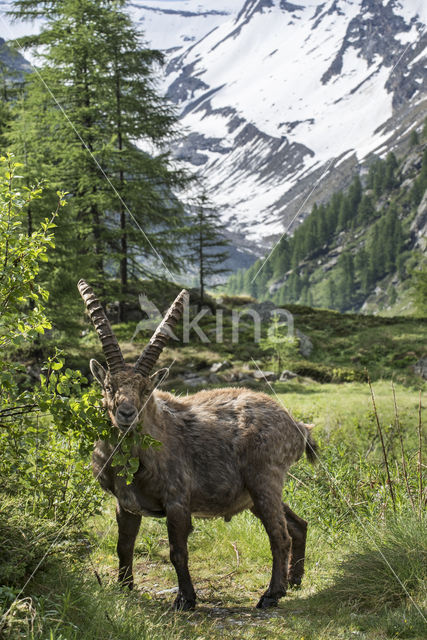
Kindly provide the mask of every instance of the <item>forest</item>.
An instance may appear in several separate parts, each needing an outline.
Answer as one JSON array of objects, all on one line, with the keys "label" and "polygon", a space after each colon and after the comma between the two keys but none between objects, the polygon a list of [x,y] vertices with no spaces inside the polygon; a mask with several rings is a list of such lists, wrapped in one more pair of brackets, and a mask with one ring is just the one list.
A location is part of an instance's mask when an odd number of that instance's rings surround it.
[{"label": "forest", "polygon": [[[124,1],[66,0],[50,2],[14,1],[13,12],[21,21],[44,15],[40,35],[21,38],[19,46],[32,53],[36,62],[30,74],[1,66],[0,161],[0,638],[10,640],[142,640],[288,637],[303,640],[425,638],[427,540],[425,460],[426,318],[426,281],[419,249],[414,249],[410,225],[427,189],[426,127],[411,137],[409,152],[419,159],[405,187],[404,159],[391,154],[372,162],[366,176],[355,177],[348,189],[317,205],[290,237],[283,237],[270,258],[227,278],[227,234],[199,176],[193,175],[172,156],[173,143],[181,134],[177,115],[155,83],[164,55],[145,46],[142,35],[124,12]],[[105,364],[105,354],[76,287],[81,278],[90,283],[101,301],[127,364],[135,362],[184,283],[190,290],[191,327],[186,341],[185,317],[175,328],[179,340],[170,340],[156,366],[169,369],[161,388],[179,398],[207,389],[245,388],[271,396],[299,421],[312,424],[318,447],[315,466],[303,457],[289,470],[282,497],[309,524],[302,587],[290,591],[274,609],[254,609],[271,573],[270,541],[259,519],[247,509],[230,520],[194,518],[189,544],[190,566],[198,601],[196,611],[173,611],[171,605],[177,591],[175,572],[170,562],[167,524],[163,518],[144,517],[135,548],[133,592],[117,584],[115,498],[103,492],[91,470],[91,454],[97,440],[112,445],[117,472],[130,485],[138,468],[133,436],[119,437],[103,406],[102,391],[88,364],[92,357]],[[415,304],[411,315],[354,313],[377,285],[397,273]],[[323,280],[317,262],[339,243],[345,247]],[[144,432],[139,445],[154,456],[163,445]],[[275,312],[278,305],[286,307],[294,325],[293,333]],[[256,336],[255,317],[260,319],[260,340]]]},{"label": "forest", "polygon": [[[363,180],[357,174],[347,191],[336,192],[326,204],[315,205],[310,213],[290,237],[284,234],[263,266],[263,259],[257,261],[247,270],[240,270],[229,278],[226,290],[233,294],[244,293],[263,299],[272,299],[280,305],[296,303],[345,311],[360,310],[365,300],[379,286],[385,287],[387,304],[391,309],[397,301],[397,282],[401,292],[410,290],[418,277],[417,273],[420,269],[426,277],[422,253],[413,247],[411,224],[427,187],[427,122],[420,137],[414,129],[409,153],[398,160],[392,151],[383,159],[373,159]],[[419,157],[419,166],[409,179],[401,174],[407,158],[414,150]],[[413,291],[412,295],[418,299],[418,307],[424,311],[423,295]],[[330,256],[339,257],[330,264]]]}]

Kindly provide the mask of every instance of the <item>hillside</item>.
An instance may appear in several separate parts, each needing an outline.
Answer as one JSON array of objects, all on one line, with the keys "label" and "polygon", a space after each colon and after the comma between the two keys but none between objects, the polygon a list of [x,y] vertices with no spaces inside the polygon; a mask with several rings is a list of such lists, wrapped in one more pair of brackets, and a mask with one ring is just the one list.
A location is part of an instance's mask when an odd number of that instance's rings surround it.
[{"label": "hillside", "polygon": [[355,170],[365,163],[373,152],[383,156],[389,151],[398,152],[407,139],[409,130],[420,123],[425,112],[426,80],[424,63],[426,36],[423,30],[426,19],[425,4],[416,0],[381,2],[362,0],[355,2],[328,1],[322,4],[310,2],[289,3],[277,0],[243,1],[239,12],[182,51],[172,52],[167,71],[168,94],[182,113],[181,120],[189,133],[179,146],[179,155],[204,175],[213,199],[227,223],[228,230],[238,234],[238,246],[244,237],[261,249],[286,228],[300,223],[315,202],[326,202],[334,191],[348,187]]},{"label": "hillside", "polygon": [[[425,193],[427,186],[427,144],[419,142],[419,135],[413,131],[413,144],[399,160],[391,152],[384,161],[378,159],[372,162],[368,170],[356,176],[348,190],[336,192],[326,204],[315,204],[310,214],[291,236],[284,236],[265,260],[259,260],[248,270],[240,271],[229,279],[227,290],[231,293],[245,293],[264,299],[271,299],[280,304],[297,303],[348,311],[411,311],[410,292],[412,271],[425,261],[427,224],[427,204]],[[426,138],[426,127],[422,135]]]}]

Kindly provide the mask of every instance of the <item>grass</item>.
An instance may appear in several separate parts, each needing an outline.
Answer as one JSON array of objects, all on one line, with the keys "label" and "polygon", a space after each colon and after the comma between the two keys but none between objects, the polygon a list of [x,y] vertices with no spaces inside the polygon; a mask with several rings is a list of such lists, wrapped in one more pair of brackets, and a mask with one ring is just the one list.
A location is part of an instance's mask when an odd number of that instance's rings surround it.
[{"label": "grass", "polygon": [[[327,441],[336,443],[344,441],[351,446],[355,446],[364,452],[372,443],[375,448],[379,445],[368,383],[321,384],[312,382],[302,384],[290,382],[284,383],[276,382],[273,387],[278,398],[296,417],[308,422],[314,422]],[[406,433],[406,441],[408,446],[415,449],[417,438],[417,421],[419,396],[416,390],[396,383],[396,393],[402,427]],[[389,446],[396,446],[395,417],[391,382],[387,380],[379,380],[373,384],[373,388],[379,415],[385,431]]]},{"label": "grass", "polygon": [[427,603],[427,520],[425,516],[417,517],[412,511],[390,519],[385,525],[378,528],[375,539],[368,542],[355,540],[351,544],[350,553],[337,565],[337,573],[332,587],[327,590],[327,598],[331,606],[344,603],[356,610],[365,610],[377,612],[388,606],[397,606],[414,595],[419,602]]},{"label": "grass", "polygon": [[[314,347],[308,361],[302,357],[286,362],[287,369],[301,370],[303,375],[322,382],[365,379],[367,370],[372,380],[391,379],[406,385],[418,385],[419,380],[411,368],[420,358],[427,357],[427,322],[421,318],[367,316],[352,314],[343,314],[333,311],[289,304],[288,309],[293,314],[295,327],[309,337]],[[226,359],[232,361],[237,369],[253,366],[252,359],[267,369],[271,366],[265,354],[254,340],[254,327],[248,316],[242,316],[238,344],[232,343],[231,306],[223,309],[223,342],[215,343],[216,318],[212,315],[204,316],[199,325],[211,342],[203,344],[193,331],[190,335],[190,344],[183,345],[171,343],[160,359],[160,366],[173,365],[171,373],[171,385],[176,389],[179,375],[186,371],[196,371],[205,375],[213,362]],[[88,372],[88,354],[103,360],[100,345],[94,330],[90,332],[68,351],[67,366],[79,366],[83,371]],[[123,351],[125,359],[132,362],[136,359],[151,335],[142,332],[132,341],[137,322],[113,325]],[[263,321],[261,329],[264,338],[269,324],[268,319]],[[234,307],[241,313],[240,301],[234,301]],[[231,305],[234,299],[229,299]],[[177,335],[181,335],[178,328]]]},{"label": "grass", "polygon": [[[309,534],[307,571],[302,590],[287,594],[277,609],[265,612],[256,610],[254,605],[269,579],[270,559],[267,541],[255,518],[243,513],[227,525],[221,521],[199,522],[190,540],[190,565],[198,597],[198,608],[192,613],[176,614],[169,608],[175,594],[163,592],[175,586],[175,577],[167,559],[164,524],[146,518],[143,535],[161,540],[153,547],[138,543],[135,560],[136,589],[131,593],[122,593],[115,584],[116,559],[113,549],[115,536],[110,531],[95,552],[91,562],[74,568],[56,567],[34,583],[30,604],[35,614],[34,635],[17,634],[19,616],[10,639],[31,638],[55,640],[149,640],[184,639],[204,640],[228,637],[255,640],[286,637],[305,640],[348,639],[356,637],[377,640],[396,637],[423,639],[426,628],[417,608],[425,604],[425,595],[418,585],[425,572],[422,554],[407,567],[407,558],[411,556],[411,543],[416,542],[425,545],[425,527],[408,538],[403,553],[398,538],[404,529],[384,527],[384,534],[379,530],[379,543],[386,551],[391,564],[399,573],[415,604],[399,592],[399,584],[394,582],[374,550],[365,548],[368,542],[360,531],[358,551],[349,546],[353,538],[342,531],[341,543],[333,545],[315,525]],[[97,519],[97,526],[108,527],[112,513]],[[102,587],[96,581],[93,566],[102,577]],[[238,564],[235,548],[240,552]],[[366,564],[358,562],[362,556]]]},{"label": "grass", "polygon": [[[229,524],[221,520],[194,520],[194,531],[189,540],[190,567],[198,597],[198,607],[194,613],[176,614],[170,610],[177,578],[170,563],[165,521],[144,517],[135,552],[135,592],[126,594],[116,587],[116,529],[113,498],[106,498],[102,512],[89,523],[92,553],[72,556],[59,563],[53,559],[43,572],[38,572],[9,618],[2,635],[11,640],[102,640],[179,639],[204,640],[228,637],[255,640],[286,637],[297,640],[332,640],[356,638],[379,640],[398,638],[424,639],[427,630],[420,611],[425,607],[426,523],[411,512],[402,474],[396,433],[392,431],[394,410],[389,381],[378,381],[373,385],[380,418],[385,429],[398,515],[393,515],[366,384],[275,383],[278,395],[296,416],[316,422],[316,436],[320,443],[321,463],[313,468],[304,460],[293,467],[283,495],[295,510],[309,521],[306,574],[301,591],[290,592],[275,611],[259,611],[253,608],[270,578],[271,558],[267,536],[258,520],[248,511],[238,515]],[[411,489],[417,496],[417,426],[418,392],[397,383],[396,389],[405,443]],[[0,602],[5,610],[16,590],[0,591]],[[409,599],[380,554],[384,554],[410,595]]]},{"label": "grass", "polygon": [[[198,597],[198,608],[194,613],[176,614],[170,610],[177,576],[170,563],[165,521],[144,518],[135,551],[135,592],[126,594],[117,587],[116,529],[113,498],[105,498],[102,513],[86,523],[89,534],[81,537],[78,550],[44,564],[11,610],[0,633],[0,638],[38,640],[208,640],[222,638],[313,640],[426,638],[427,628],[420,612],[425,611],[426,521],[418,518],[418,393],[426,385],[411,372],[411,365],[426,354],[427,325],[421,320],[344,315],[335,312],[291,306],[297,328],[310,337],[314,347],[309,361],[296,358],[286,368],[311,367],[312,375],[273,384],[273,391],[263,382],[254,383],[257,389],[274,393],[296,418],[315,423],[315,436],[320,446],[320,463],[313,468],[304,459],[292,468],[283,493],[287,502],[309,522],[306,573],[301,590],[290,592],[275,611],[259,611],[253,608],[270,579],[271,557],[267,536],[258,520],[247,511],[226,522],[219,520],[194,520],[194,531],[189,540],[190,567]],[[224,344],[201,344],[192,336],[191,345],[169,347],[162,356],[160,367],[172,363],[170,388],[186,392],[178,375],[193,370],[205,375],[212,363],[225,359],[232,361],[234,372],[253,366],[252,358],[264,369],[271,367],[267,357],[253,341],[253,325],[243,324],[240,344],[231,344],[231,324],[225,313]],[[4,571],[0,595],[0,608],[6,612],[35,563],[34,553],[28,553],[27,542],[37,541],[40,524],[26,515],[24,498],[16,496],[0,510],[0,538],[4,543]],[[365,375],[365,366],[370,373],[389,460],[397,512],[394,516],[368,384],[357,380]],[[139,353],[148,336],[131,341],[136,322],[115,326],[126,358],[131,362]],[[95,333],[89,332],[71,354],[74,362],[86,366],[87,357],[102,357]],[[413,513],[404,479],[391,383],[394,379],[411,494],[417,509]],[[201,326],[211,336],[215,319],[210,316]],[[407,595],[382,556],[386,558],[411,596]],[[351,381],[320,383],[325,373],[336,379]]]}]

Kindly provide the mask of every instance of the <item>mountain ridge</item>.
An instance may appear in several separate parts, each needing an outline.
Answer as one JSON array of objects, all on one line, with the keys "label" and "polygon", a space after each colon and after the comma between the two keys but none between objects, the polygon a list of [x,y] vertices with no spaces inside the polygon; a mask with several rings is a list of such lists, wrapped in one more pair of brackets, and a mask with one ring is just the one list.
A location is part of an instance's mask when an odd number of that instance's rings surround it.
[{"label": "mountain ridge", "polygon": [[[267,237],[282,232],[292,218],[301,212],[299,223],[314,203],[309,199],[300,212],[301,196],[307,195],[306,172],[311,168],[309,181],[325,173],[330,174],[328,163],[335,167],[356,152],[356,162],[350,162],[351,172],[359,168],[359,163],[374,150],[384,153],[389,149],[380,147],[390,135],[387,130],[393,117],[393,105],[397,112],[402,102],[407,110],[406,100],[421,92],[425,93],[425,72],[418,67],[408,75],[391,80],[384,64],[369,70],[369,62],[379,56],[381,21],[375,32],[372,27],[379,16],[388,21],[389,29],[381,28],[389,38],[390,32],[406,34],[421,22],[414,17],[406,23],[403,16],[393,12],[397,2],[389,3],[385,6],[365,0],[352,4],[352,12],[346,14],[347,21],[339,47],[333,51],[332,59],[319,75],[320,85],[334,84],[334,77],[341,72],[346,53],[355,49],[353,35],[357,29],[360,33],[358,47],[368,53],[367,73],[361,75],[360,81],[349,87],[348,95],[353,95],[381,73],[381,82],[376,81],[371,88],[371,94],[381,83],[383,103],[377,107],[377,116],[367,134],[367,148],[359,150],[361,158],[357,158],[358,148],[350,143],[345,147],[324,150],[324,138],[313,150],[313,144],[295,136],[295,130],[303,128],[316,128],[316,119],[309,112],[304,116],[296,109],[297,117],[276,123],[275,132],[241,113],[234,104],[216,106],[215,101],[228,85],[220,80],[214,87],[206,80],[209,70],[209,56],[227,40],[214,31],[217,42],[205,47],[203,56],[197,53],[197,44],[172,62],[167,71],[173,77],[168,94],[182,110],[183,123],[197,130],[197,136],[185,141],[179,151],[181,159],[187,153],[190,164],[204,167],[210,186],[213,199],[226,208],[225,220],[251,235]],[[285,6],[294,21],[294,11],[303,12],[314,3],[290,6],[270,0],[246,2],[236,19],[229,21],[228,35],[229,39],[251,21],[254,15],[268,16],[269,9],[277,10]],[[247,205],[236,196],[236,174],[252,188],[251,198],[254,205],[247,217],[239,208],[239,204]],[[314,21],[312,31],[317,28],[323,18],[342,14],[339,1],[323,3],[324,12],[317,6],[311,17]],[[226,110],[228,115],[224,137],[207,135],[209,117],[224,117]],[[249,167],[253,149],[264,146],[268,148],[265,154],[269,156],[262,171],[256,163]],[[398,40],[394,53],[389,49],[382,55],[386,63],[392,58],[409,56]],[[227,140],[234,132],[237,121],[247,125],[240,137]],[[330,194],[330,184],[336,182],[336,175],[326,179],[325,198]],[[411,55],[412,62],[424,49],[424,40]],[[279,177],[273,166],[285,164],[286,172]],[[373,45],[368,49],[362,37],[367,31]],[[264,203],[257,198],[255,187],[264,192]],[[385,87],[388,80],[395,90],[393,96]],[[228,175],[220,168],[229,158]],[[341,94],[332,101],[334,105],[345,100]],[[224,185],[229,187],[221,199],[220,190],[224,191]],[[265,192],[274,192],[273,197],[265,197]],[[272,45],[270,56],[277,55]],[[178,67],[182,70],[180,77],[176,77]],[[228,143],[228,147],[220,143],[225,139]],[[369,13],[373,10],[377,12],[372,18]],[[363,16],[358,12],[358,8],[363,8]],[[197,95],[197,91],[204,91],[205,95]],[[223,156],[221,163],[218,158],[219,153]],[[233,153],[241,158],[232,159]],[[397,113],[397,120],[403,116]],[[376,137],[374,145],[371,137]],[[239,153],[243,148],[246,154]]]}]

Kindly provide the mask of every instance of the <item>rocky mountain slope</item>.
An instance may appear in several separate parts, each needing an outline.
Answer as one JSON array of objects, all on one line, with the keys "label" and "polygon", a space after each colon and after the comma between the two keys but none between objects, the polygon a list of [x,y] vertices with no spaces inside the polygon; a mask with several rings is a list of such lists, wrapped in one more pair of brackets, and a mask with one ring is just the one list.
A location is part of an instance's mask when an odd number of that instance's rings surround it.
[{"label": "rocky mountain slope", "polygon": [[[426,104],[425,43],[424,25],[427,15],[427,5],[416,0],[382,2],[371,0],[291,3],[277,0],[250,0],[244,3],[238,15],[227,20],[185,51],[172,56],[167,70],[168,94],[181,110],[183,123],[190,132],[180,147],[180,154],[203,173],[209,185],[212,196],[231,226],[258,242],[280,232],[297,216],[296,223],[310,210],[314,200],[323,201],[337,188],[345,186],[360,163],[372,152],[384,153],[398,145],[415,122],[419,122]],[[322,181],[308,198],[318,180]]]},{"label": "rocky mountain slope", "polygon": [[[186,133],[175,153],[204,177],[210,196],[222,214],[236,247],[235,262],[242,252],[262,253],[288,227],[295,228],[310,211],[314,201],[326,202],[334,191],[348,186],[354,175],[374,152],[384,157],[390,149],[397,153],[405,147],[410,130],[421,124],[427,105],[426,42],[427,3],[422,0],[301,0],[218,0],[214,5],[206,0],[143,0],[128,2],[128,11],[145,32],[146,39],[153,46],[167,51],[168,62],[164,79],[164,89],[179,110]],[[11,29],[13,35],[21,33],[24,26],[14,24]],[[38,25],[25,25],[27,32]],[[0,11],[10,3],[0,2]]]},{"label": "rocky mountain slope", "polygon": [[292,236],[284,236],[265,259],[256,261],[248,270],[238,270],[227,282],[227,292],[234,294],[249,294],[263,300],[272,300],[278,305],[298,304],[335,309],[343,312],[354,311],[368,313],[380,312],[384,315],[422,313],[427,301],[419,286],[427,274],[427,119],[421,135],[412,130],[410,148],[400,158],[389,152],[385,160],[376,159],[361,177],[356,176],[348,190],[336,192],[326,205],[316,205]]},{"label": "rocky mountain slope", "polygon": [[0,37],[0,65],[5,70],[6,76],[9,74],[15,74],[16,79],[16,74],[21,75],[21,74],[30,70],[30,66],[23,56],[17,52],[10,49],[6,44],[4,39]]}]

